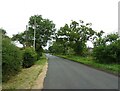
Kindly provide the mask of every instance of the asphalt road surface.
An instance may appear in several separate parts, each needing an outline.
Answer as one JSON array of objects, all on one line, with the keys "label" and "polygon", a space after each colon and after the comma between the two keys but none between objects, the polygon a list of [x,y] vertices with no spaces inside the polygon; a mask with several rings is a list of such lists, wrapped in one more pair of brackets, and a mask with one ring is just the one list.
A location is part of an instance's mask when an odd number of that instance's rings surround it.
[{"label": "asphalt road surface", "polygon": [[102,71],[97,70],[87,66],[83,65],[79,63],[73,62],[66,59],[60,58],[52,55],[46,54],[46,55],[48,58],[48,69],[46,77],[44,83],[44,88],[42,89],[118,89],[118,77],[107,73]]}]

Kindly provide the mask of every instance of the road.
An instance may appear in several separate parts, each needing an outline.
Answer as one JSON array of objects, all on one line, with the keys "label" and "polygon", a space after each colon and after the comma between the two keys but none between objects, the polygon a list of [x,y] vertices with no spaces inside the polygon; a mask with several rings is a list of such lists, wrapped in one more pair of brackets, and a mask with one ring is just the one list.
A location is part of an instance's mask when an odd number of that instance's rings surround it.
[{"label": "road", "polygon": [[79,63],[73,62],[66,59],[61,58],[47,54],[46,55],[48,58],[48,69],[46,77],[44,83],[44,89],[118,89],[118,77],[111,74],[105,73],[107,72],[100,71],[84,65]]}]

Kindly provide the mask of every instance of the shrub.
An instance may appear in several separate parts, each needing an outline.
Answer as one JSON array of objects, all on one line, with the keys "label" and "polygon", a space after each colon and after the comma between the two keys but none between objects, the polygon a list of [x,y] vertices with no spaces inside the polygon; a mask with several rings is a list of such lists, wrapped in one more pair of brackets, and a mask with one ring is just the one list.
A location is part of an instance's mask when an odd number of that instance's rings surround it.
[{"label": "shrub", "polygon": [[10,77],[18,73],[20,70],[22,66],[22,53],[20,49],[13,44],[12,44],[10,39],[6,38],[3,38],[2,41],[2,81],[5,82],[8,80],[9,80]]},{"label": "shrub", "polygon": [[32,66],[37,59],[37,55],[33,48],[32,47],[28,47],[24,49],[23,56],[23,67],[27,68]]},{"label": "shrub", "polygon": [[120,62],[120,40],[117,41],[108,45],[101,45],[97,47],[95,47],[93,51],[93,55],[99,62],[104,63],[115,63]]},{"label": "shrub", "polygon": [[116,50],[116,55],[117,57],[116,58],[118,63],[120,63],[120,38],[116,43],[117,48],[116,46],[117,49]]},{"label": "shrub", "polygon": [[95,47],[93,51],[93,55],[95,58],[96,59],[100,61],[98,62],[103,62],[105,60],[103,60],[105,55],[101,55],[106,53],[104,53],[105,51],[104,52],[105,46],[97,46],[99,47]]}]

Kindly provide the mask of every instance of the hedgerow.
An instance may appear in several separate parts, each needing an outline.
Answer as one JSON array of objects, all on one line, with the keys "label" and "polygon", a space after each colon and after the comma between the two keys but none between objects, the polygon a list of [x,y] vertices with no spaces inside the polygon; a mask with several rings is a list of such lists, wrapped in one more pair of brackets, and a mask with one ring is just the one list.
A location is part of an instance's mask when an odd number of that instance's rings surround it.
[{"label": "hedgerow", "polygon": [[3,38],[2,41],[2,80],[3,82],[7,81],[10,77],[16,74],[21,70],[22,64],[22,54],[21,50],[12,43],[11,44],[11,40],[7,38]]},{"label": "hedgerow", "polygon": [[[95,47],[93,51],[93,55],[96,59],[98,62],[105,63],[116,63],[120,62],[120,41],[119,37],[115,37],[118,35],[115,36],[115,33],[113,37],[113,34],[107,36],[111,36],[109,37],[104,38],[105,43],[103,44],[105,45],[100,45]],[[110,44],[107,44],[108,43]]]}]

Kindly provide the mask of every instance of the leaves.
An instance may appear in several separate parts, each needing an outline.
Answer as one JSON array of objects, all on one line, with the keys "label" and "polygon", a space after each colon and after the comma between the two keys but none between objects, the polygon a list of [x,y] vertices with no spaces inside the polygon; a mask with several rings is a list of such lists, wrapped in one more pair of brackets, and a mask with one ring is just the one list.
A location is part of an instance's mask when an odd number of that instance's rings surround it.
[{"label": "leaves", "polygon": [[3,82],[6,81],[4,82],[8,81],[9,78],[19,72],[21,68],[22,60],[22,53],[20,49],[13,44],[12,44],[10,39],[6,38],[3,38],[2,41],[2,76],[3,74],[2,79]]},{"label": "leaves", "polygon": [[95,33],[93,29],[87,26],[90,25],[90,26],[93,24],[89,23],[88,23],[84,25],[84,22],[82,21],[80,21],[81,24],[77,23],[79,22],[74,21],[73,20],[70,24],[70,28],[68,24],[65,24],[65,26],[60,28],[60,30],[58,32],[59,39],[60,38],[66,39],[66,41],[69,41],[69,47],[73,48],[76,53],[81,54],[83,50],[83,47],[84,49],[86,45],[85,44],[89,38],[91,38]]},{"label": "leaves", "polygon": [[13,36],[12,40],[15,41],[19,41],[22,45],[23,43],[24,49],[25,47],[29,47],[33,46],[34,36],[34,30],[35,32],[35,46],[36,50],[38,53],[42,52],[43,48],[42,50],[42,47],[47,45],[48,40],[51,40],[54,35],[55,37],[55,30],[56,32],[55,25],[52,21],[51,21],[48,19],[41,18],[43,17],[40,15],[33,15],[35,16],[31,16],[29,19],[29,20],[28,24],[29,22],[28,30],[25,31],[21,33],[14,35]]},{"label": "leaves", "polygon": [[[34,15],[36,16],[31,16],[29,21],[29,25],[31,30],[34,30],[35,27],[36,34],[35,38],[36,36],[36,43],[38,43],[42,46],[45,46],[47,42],[47,41],[51,39],[51,35],[54,35],[55,29],[55,24],[51,21],[48,19],[43,19],[41,15]],[[31,37],[34,37],[32,34]]]},{"label": "leaves", "polygon": [[[56,44],[57,42],[58,47],[60,45],[62,45],[63,46],[65,51],[60,51],[65,53],[63,54],[66,54],[69,49],[73,49],[76,53],[77,54],[82,55],[86,52],[82,52],[86,50],[86,44],[85,44],[91,37],[92,39],[92,37],[95,33],[95,31],[91,28],[89,27],[93,24],[90,23],[84,24],[83,20],[82,22],[81,20],[79,24],[78,22],[72,20],[70,24],[71,25],[66,24],[58,30],[57,35],[56,33],[57,38],[55,43],[54,42],[52,48],[51,46],[52,49],[55,45],[54,44]],[[57,52],[57,49],[58,51],[57,46],[55,47]]]}]

